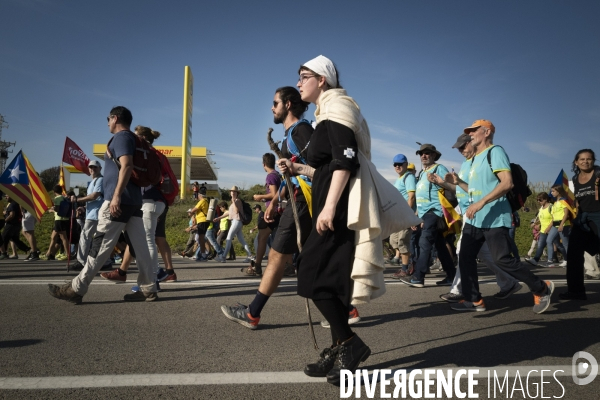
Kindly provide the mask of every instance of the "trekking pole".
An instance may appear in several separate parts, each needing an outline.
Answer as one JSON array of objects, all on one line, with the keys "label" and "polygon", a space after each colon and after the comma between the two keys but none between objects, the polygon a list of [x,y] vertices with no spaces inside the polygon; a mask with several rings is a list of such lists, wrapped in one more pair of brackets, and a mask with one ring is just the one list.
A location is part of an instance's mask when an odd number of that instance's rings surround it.
[{"label": "trekking pole", "polygon": [[[293,213],[294,221],[296,226],[297,240],[297,245],[300,253],[302,251],[301,236],[301,229],[300,224],[293,187],[289,174],[283,174],[290,200]],[[309,330],[312,337],[315,350],[319,350],[313,327],[311,313],[308,299],[305,297],[305,303],[308,320]],[[273,129],[269,128],[267,135],[267,141],[271,150],[276,154],[279,159],[283,158],[281,151],[278,146],[279,142],[274,142],[271,136]]]}]

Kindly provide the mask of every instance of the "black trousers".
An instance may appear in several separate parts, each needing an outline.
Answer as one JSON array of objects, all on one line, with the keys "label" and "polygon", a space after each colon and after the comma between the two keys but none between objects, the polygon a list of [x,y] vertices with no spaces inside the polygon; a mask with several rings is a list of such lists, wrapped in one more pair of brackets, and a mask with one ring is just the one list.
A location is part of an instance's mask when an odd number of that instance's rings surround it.
[{"label": "black trousers", "polygon": [[600,252],[600,239],[598,233],[598,229],[600,226],[600,213],[596,213],[590,214],[584,213],[585,221],[581,223],[581,217],[580,215],[573,225],[569,239],[569,245],[567,251],[567,279],[568,291],[574,293],[585,293],[584,278],[584,251],[594,256]]},{"label": "black trousers", "polygon": [[8,250],[8,242],[10,241],[14,242],[17,248],[22,251],[26,252],[30,249],[25,243],[20,240],[20,234],[22,227],[21,223],[15,224],[11,224],[10,222],[5,225],[1,235],[3,243],[6,244]]},{"label": "black trousers", "polygon": [[459,258],[459,266],[461,275],[463,295],[467,301],[476,302],[481,299],[479,288],[476,258],[484,242],[488,244],[489,249],[496,265],[514,278],[525,283],[532,292],[538,293],[545,289],[545,285],[543,281],[535,275],[524,265],[512,255],[511,240],[509,233],[509,229],[504,227],[496,228],[478,228],[467,223],[462,231],[462,235]]},{"label": "black trousers", "polygon": [[442,233],[438,231],[437,224],[442,217],[438,217],[434,212],[428,212],[423,215],[422,220],[424,221],[422,231],[419,240],[419,248],[420,253],[416,264],[415,271],[413,276],[415,280],[423,281],[430,264],[432,249],[435,248],[443,269],[446,273],[448,279],[453,280],[456,273],[456,269],[452,258],[446,246],[446,242]]}]

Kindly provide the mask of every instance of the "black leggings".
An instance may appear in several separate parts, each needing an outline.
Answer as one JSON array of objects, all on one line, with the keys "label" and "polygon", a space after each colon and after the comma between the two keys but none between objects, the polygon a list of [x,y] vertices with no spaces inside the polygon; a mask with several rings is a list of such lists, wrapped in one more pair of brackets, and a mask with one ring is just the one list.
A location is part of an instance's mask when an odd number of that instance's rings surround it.
[{"label": "black leggings", "polygon": [[348,306],[344,305],[342,301],[337,297],[326,299],[313,300],[313,302],[329,323],[332,337],[332,343],[334,346],[352,337],[354,334],[350,328],[348,322]]}]

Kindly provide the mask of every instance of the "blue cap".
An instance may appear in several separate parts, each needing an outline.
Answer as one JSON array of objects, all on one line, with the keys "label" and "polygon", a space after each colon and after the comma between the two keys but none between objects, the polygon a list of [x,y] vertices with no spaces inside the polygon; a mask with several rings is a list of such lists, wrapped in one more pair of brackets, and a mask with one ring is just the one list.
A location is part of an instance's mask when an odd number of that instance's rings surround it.
[{"label": "blue cap", "polygon": [[401,154],[397,154],[393,159],[393,163],[396,164],[396,163],[401,164],[408,162],[408,161],[405,155]]}]

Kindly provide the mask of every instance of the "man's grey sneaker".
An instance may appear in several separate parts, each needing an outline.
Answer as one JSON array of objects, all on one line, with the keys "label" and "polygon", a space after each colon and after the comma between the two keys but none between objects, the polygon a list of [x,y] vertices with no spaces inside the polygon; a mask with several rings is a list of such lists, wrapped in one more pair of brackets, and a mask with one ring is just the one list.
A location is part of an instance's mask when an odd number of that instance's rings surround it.
[{"label": "man's grey sneaker", "polygon": [[440,295],[440,298],[445,301],[451,303],[457,303],[464,299],[464,296],[461,294],[455,294],[450,292],[450,293]]},{"label": "man's grey sneaker", "polygon": [[458,303],[451,306],[452,309],[458,311],[474,311],[479,312],[486,311],[485,303],[484,303],[483,299],[481,299],[477,302],[471,302],[464,300],[463,300]]},{"label": "man's grey sneaker", "polygon": [[551,296],[554,290],[555,284],[551,281],[548,280],[543,282],[546,284],[546,289],[543,294],[538,294],[534,293],[534,303],[533,312],[539,314],[540,314],[547,310],[551,302]]},{"label": "man's grey sneaker", "polygon": [[422,288],[424,287],[424,281],[421,281],[417,280],[410,276],[406,276],[408,277],[402,277],[398,280],[401,280],[399,281],[405,284],[413,287]]},{"label": "man's grey sneaker", "polygon": [[296,276],[296,270],[293,264],[289,263],[286,262],[284,269],[283,277],[291,277]]},{"label": "man's grey sneaker", "polygon": [[588,275],[590,274],[586,274],[584,275],[585,279],[592,280],[600,280],[600,275],[596,276]]},{"label": "man's grey sneaker", "polygon": [[137,302],[148,301],[148,302],[157,300],[158,298],[157,293],[155,292],[143,292],[140,290],[130,294],[124,295],[124,301]]},{"label": "man's grey sneaker", "polygon": [[518,282],[516,282],[514,286],[510,289],[505,291],[501,291],[495,294],[493,297],[497,299],[505,299],[512,295],[512,294],[516,293],[522,289],[522,285]]},{"label": "man's grey sneaker", "polygon": [[248,328],[253,330],[257,329],[258,324],[260,320],[260,317],[253,318],[250,314],[249,307],[238,303],[236,306],[230,306],[222,305],[221,309],[223,313],[227,318],[244,326]]},{"label": "man's grey sneaker", "polygon": [[535,266],[537,267],[538,265],[538,261],[533,258],[526,258],[525,261],[530,264],[530,265]]},{"label": "man's grey sneaker", "polygon": [[48,284],[48,288],[50,295],[58,299],[65,300],[75,304],[82,304],[82,296],[78,294],[72,289],[72,284],[70,280],[68,282],[60,286],[52,284]]},{"label": "man's grey sneaker", "polygon": [[437,286],[451,286],[453,282],[453,279],[451,279],[448,277],[447,277],[442,280],[437,282],[436,283]]},{"label": "man's grey sneaker", "polygon": [[226,263],[226,259],[224,255],[217,255],[215,258],[216,261],[222,263]]}]

